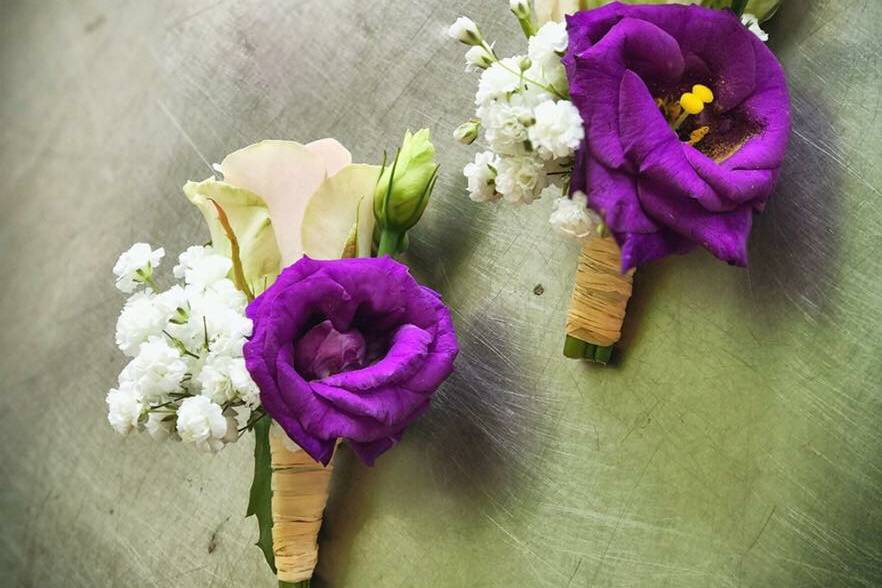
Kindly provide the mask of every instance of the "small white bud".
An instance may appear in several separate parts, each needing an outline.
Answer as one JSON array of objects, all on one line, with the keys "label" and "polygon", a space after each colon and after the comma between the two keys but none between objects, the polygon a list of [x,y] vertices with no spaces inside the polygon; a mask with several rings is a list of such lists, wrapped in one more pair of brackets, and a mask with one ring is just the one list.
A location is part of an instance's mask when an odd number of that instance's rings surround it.
[{"label": "small white bud", "polygon": [[478,46],[484,43],[480,32],[474,21],[467,17],[461,16],[451,25],[448,31],[448,35],[452,38],[468,45]]},{"label": "small white bud", "polygon": [[454,138],[461,143],[468,145],[472,144],[477,138],[479,131],[480,123],[475,120],[470,120],[457,127],[454,132]]},{"label": "small white bud", "polygon": [[466,72],[476,71],[478,69],[486,69],[493,63],[494,59],[488,51],[482,46],[472,46],[466,53]]},{"label": "small white bud", "polygon": [[530,8],[529,3],[525,0],[510,0],[510,8],[513,13],[519,18],[530,17]]}]

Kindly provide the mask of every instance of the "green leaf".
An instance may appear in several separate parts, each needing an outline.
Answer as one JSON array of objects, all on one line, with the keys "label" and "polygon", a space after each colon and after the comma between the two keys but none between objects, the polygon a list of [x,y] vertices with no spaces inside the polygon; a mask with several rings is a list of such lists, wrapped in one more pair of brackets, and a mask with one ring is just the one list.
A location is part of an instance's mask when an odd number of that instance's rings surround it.
[{"label": "green leaf", "polygon": [[231,229],[238,241],[240,258],[245,280],[251,288],[259,291],[274,281],[281,269],[280,254],[266,204],[261,197],[247,190],[211,178],[200,182],[188,182],[183,189],[186,196],[200,210],[208,225],[213,246],[220,253],[233,259],[233,247],[226,230],[220,220],[218,211],[212,201],[216,202],[225,212]]},{"label": "green leaf", "polygon": [[276,573],[273,548],[272,531],[273,524],[272,515],[271,454],[269,436],[271,421],[270,417],[266,416],[254,422],[253,429],[255,434],[254,477],[250,492],[248,508],[246,517],[254,515],[258,519],[259,539],[256,545],[261,549],[270,568]]}]

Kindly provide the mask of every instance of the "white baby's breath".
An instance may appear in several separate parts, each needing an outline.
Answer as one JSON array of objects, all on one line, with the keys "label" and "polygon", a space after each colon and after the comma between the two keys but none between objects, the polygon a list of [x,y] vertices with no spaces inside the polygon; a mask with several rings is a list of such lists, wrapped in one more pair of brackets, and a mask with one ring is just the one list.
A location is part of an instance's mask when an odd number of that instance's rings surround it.
[{"label": "white baby's breath", "polygon": [[157,304],[156,296],[149,290],[136,293],[129,298],[123,308],[117,321],[115,338],[118,348],[129,357],[134,357],[137,353],[139,348],[149,337],[159,335],[164,327],[168,318],[162,305]]},{"label": "white baby's breath", "polygon": [[549,222],[558,233],[581,239],[592,235],[601,221],[599,216],[587,206],[587,197],[584,192],[578,191],[571,198],[563,196],[555,200],[553,206],[553,211],[550,217]]},{"label": "white baby's breath", "polygon": [[545,159],[569,157],[578,148],[585,136],[582,119],[578,110],[571,102],[562,100],[557,102],[550,100],[536,107],[534,114],[536,123],[529,128],[529,136],[531,143],[539,149],[540,154]]},{"label": "white baby's breath", "polygon": [[497,200],[501,196],[497,193],[495,183],[499,162],[499,157],[489,150],[476,155],[475,160],[464,167],[464,174],[468,180],[469,197],[475,202],[483,202]]},{"label": "white baby's breath", "polygon": [[533,202],[547,185],[547,177],[544,162],[534,155],[506,157],[500,158],[496,180],[496,189],[506,201],[521,204],[529,204]]},{"label": "white baby's breath", "polygon": [[550,22],[545,24],[529,39],[528,46],[528,54],[531,60],[535,63],[540,63],[559,62],[566,50],[568,45],[568,36],[565,22]]},{"label": "white baby's breath", "polygon": [[[569,42],[566,24],[559,22],[547,22],[539,30],[535,30],[535,21],[527,8],[531,3],[511,0],[510,5],[528,38],[527,55],[517,55],[499,60],[493,55],[494,60],[481,75],[475,99],[477,120],[484,131],[484,141],[489,150],[464,167],[470,198],[479,202],[492,201],[502,198],[513,203],[528,204],[541,197],[548,184],[566,185],[573,168],[573,156],[585,137],[584,126],[578,111],[572,103],[564,98],[568,93],[568,83],[562,58],[566,52]],[[473,140],[473,127],[468,123],[457,130],[457,137],[462,136],[467,144]],[[478,47],[469,52],[469,69],[484,67],[476,61],[481,54]]]},{"label": "white baby's breath", "polygon": [[209,397],[213,401],[220,404],[241,400],[252,408],[259,405],[259,392],[246,368],[244,358],[232,356],[211,352],[198,376],[198,380],[202,387],[202,394]]},{"label": "white baby's breath", "polygon": [[138,427],[140,419],[144,411],[144,405],[140,392],[135,384],[130,381],[124,381],[116,388],[110,390],[106,397],[106,403],[108,407],[108,420],[112,427],[119,433],[125,435]]},{"label": "white baby's breath", "polygon": [[532,124],[533,116],[531,108],[508,100],[494,100],[487,103],[478,109],[478,115],[485,132],[486,141],[492,150],[499,155],[520,155],[527,152],[528,131],[527,125]]},{"label": "white baby's breath", "polygon": [[116,279],[115,286],[124,293],[131,293],[141,286],[149,282],[152,277],[153,270],[157,268],[165,254],[164,248],[159,248],[154,251],[148,243],[136,243],[119,257],[113,269]]},{"label": "white baby's breath", "polygon": [[164,338],[153,336],[140,346],[138,354],[124,369],[120,375],[121,383],[132,382],[136,385],[145,401],[151,403],[166,402],[169,394],[181,390],[182,381],[187,371],[187,365],[181,357],[180,352],[169,344]]},{"label": "white baby's breath", "polygon": [[261,406],[260,391],[257,385],[253,380],[243,357],[234,358],[230,366],[229,373],[230,380],[237,393],[239,399],[245,403],[250,409],[255,409]]},{"label": "white baby's breath", "polygon": [[[176,284],[161,293],[154,292],[152,271],[158,264],[156,252],[135,246],[120,266],[135,267],[149,251],[153,258],[146,267],[151,271],[138,274],[139,279],[149,279],[152,288],[134,293],[126,303],[117,322],[116,341],[120,349],[132,359],[119,375],[119,386],[107,394],[108,419],[113,427],[124,434],[136,429],[145,431],[156,439],[173,438],[186,440],[216,451],[226,442],[237,441],[239,429],[251,419],[252,412],[260,407],[259,389],[250,376],[243,357],[243,346],[252,332],[253,322],[245,316],[246,298],[227,277],[232,266],[230,259],[209,247],[191,247],[181,254],[173,273],[187,285]],[[244,423],[228,425],[228,417]]]},{"label": "white baby's breath", "polygon": [[520,69],[523,56],[506,58],[494,63],[482,73],[475,101],[478,106],[484,105],[491,100],[504,97],[516,91],[522,83],[522,78]]},{"label": "white baby's breath", "polygon": [[223,446],[223,439],[227,433],[228,427],[227,419],[222,413],[221,407],[205,396],[195,396],[186,398],[182,401],[177,414],[176,428],[181,440],[187,443],[193,443],[201,449],[209,451],[219,451]]},{"label": "white baby's breath", "polygon": [[173,268],[174,277],[183,278],[186,284],[203,289],[209,288],[218,281],[225,279],[232,269],[232,261],[226,256],[216,253],[211,246],[192,246],[179,255],[179,264]]}]

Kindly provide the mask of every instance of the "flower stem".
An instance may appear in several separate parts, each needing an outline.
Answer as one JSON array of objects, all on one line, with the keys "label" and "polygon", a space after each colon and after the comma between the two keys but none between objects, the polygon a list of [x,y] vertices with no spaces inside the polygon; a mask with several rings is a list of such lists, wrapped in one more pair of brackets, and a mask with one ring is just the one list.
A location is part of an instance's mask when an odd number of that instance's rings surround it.
[{"label": "flower stem", "polygon": [[733,0],[731,4],[731,10],[740,18],[744,12],[747,4],[747,0]]},{"label": "flower stem", "polygon": [[581,359],[586,356],[587,343],[567,334],[564,345],[564,354],[567,358],[576,359]]},{"label": "flower stem", "polygon": [[610,362],[613,350],[613,346],[597,346],[594,353],[593,361],[604,365]]},{"label": "flower stem", "polygon": [[530,83],[542,89],[558,98],[560,100],[567,100],[570,98],[563,94],[552,86],[540,83],[525,76],[523,72],[519,72],[505,65],[502,61],[497,59],[496,63],[498,63],[502,68],[519,77],[524,82]]},{"label": "flower stem", "polygon": [[399,254],[402,240],[402,234],[385,229],[381,231],[381,232],[377,255],[379,257],[386,255],[393,257]]}]

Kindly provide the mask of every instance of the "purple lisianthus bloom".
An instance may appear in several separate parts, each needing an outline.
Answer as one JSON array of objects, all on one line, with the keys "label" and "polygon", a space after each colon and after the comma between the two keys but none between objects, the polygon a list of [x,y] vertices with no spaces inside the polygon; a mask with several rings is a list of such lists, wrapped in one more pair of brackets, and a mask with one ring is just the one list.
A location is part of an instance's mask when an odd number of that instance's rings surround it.
[{"label": "purple lisianthus bloom", "polygon": [[387,257],[320,261],[305,257],[283,271],[274,284],[248,306],[246,315],[254,321],[253,336],[243,349],[247,368],[260,389],[262,405],[296,443],[315,459],[327,464],[332,456],[337,438],[347,439],[360,458],[369,465],[400,439],[406,426],[428,408],[432,393],[450,374],[459,349],[450,313],[437,293],[418,284],[403,265]]},{"label": "purple lisianthus bloom", "polygon": [[[729,11],[678,5],[639,6],[616,3],[568,17],[569,45],[565,60],[572,99],[584,121],[587,139],[578,153],[572,187],[587,193],[589,206],[601,215],[622,249],[622,270],[674,253],[683,253],[698,244],[729,264],[746,265],[748,239],[754,211],[761,211],[773,190],[786,148],[790,127],[789,99],[784,71],[770,50]],[[679,98],[699,84],[711,90],[714,97],[698,115],[686,116],[679,107]]]}]

